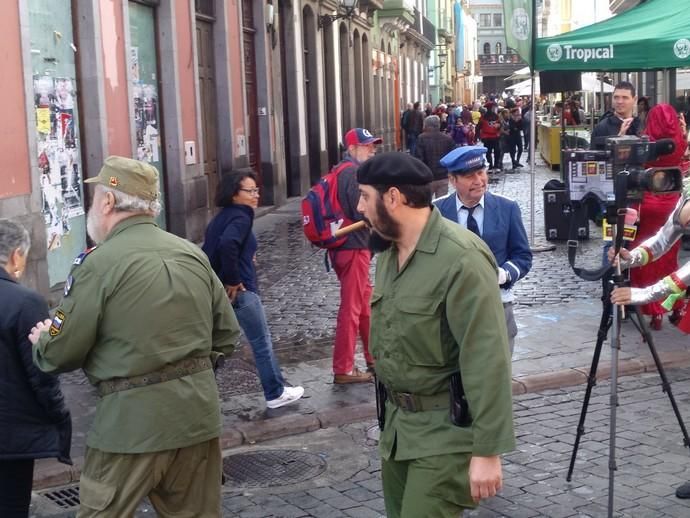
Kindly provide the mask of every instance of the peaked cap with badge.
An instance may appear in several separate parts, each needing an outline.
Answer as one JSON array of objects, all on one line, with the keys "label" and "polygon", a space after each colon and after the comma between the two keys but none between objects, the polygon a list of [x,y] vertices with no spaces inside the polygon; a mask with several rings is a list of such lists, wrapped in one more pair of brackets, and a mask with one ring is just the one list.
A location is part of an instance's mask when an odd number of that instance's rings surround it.
[{"label": "peaked cap with badge", "polygon": [[488,149],[482,146],[464,146],[456,148],[440,159],[440,164],[448,170],[450,174],[457,175],[469,174],[486,167],[484,157]]},{"label": "peaked cap with badge", "polygon": [[96,183],[148,201],[156,201],[159,197],[159,174],[157,169],[149,163],[119,156],[110,156],[105,161],[97,176],[84,180],[84,183]]}]

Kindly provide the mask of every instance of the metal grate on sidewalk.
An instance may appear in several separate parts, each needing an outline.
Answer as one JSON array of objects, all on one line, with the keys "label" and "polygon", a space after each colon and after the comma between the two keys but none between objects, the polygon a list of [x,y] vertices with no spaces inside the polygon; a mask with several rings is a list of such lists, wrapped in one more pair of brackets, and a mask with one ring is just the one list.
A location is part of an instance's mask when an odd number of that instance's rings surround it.
[{"label": "metal grate on sidewalk", "polygon": [[49,500],[54,504],[63,509],[71,509],[80,506],[79,491],[79,484],[71,486],[58,488],[45,491],[38,492],[39,495]]}]

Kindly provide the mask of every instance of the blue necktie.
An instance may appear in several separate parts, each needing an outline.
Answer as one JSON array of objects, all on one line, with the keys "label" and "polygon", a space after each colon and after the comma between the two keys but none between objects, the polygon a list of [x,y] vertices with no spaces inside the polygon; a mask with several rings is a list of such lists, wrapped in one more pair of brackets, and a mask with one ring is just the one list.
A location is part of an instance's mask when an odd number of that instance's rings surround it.
[{"label": "blue necktie", "polygon": [[463,209],[467,210],[468,214],[467,219],[467,229],[472,232],[476,234],[477,236],[481,237],[479,229],[477,222],[473,216],[473,211],[480,205],[476,205],[470,208],[463,206]]}]

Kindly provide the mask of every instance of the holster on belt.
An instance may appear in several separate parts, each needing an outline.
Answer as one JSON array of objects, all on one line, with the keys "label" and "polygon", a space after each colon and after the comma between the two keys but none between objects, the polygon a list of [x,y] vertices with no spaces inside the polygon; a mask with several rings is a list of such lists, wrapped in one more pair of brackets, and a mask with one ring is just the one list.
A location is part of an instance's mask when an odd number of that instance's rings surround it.
[{"label": "holster on belt", "polygon": [[451,375],[449,379],[450,397],[450,419],[453,424],[460,427],[467,427],[471,426],[472,420],[462,384],[461,376],[459,372],[458,372]]},{"label": "holster on belt", "polygon": [[213,367],[214,372],[216,372],[224,366],[225,362],[225,357],[224,353],[216,351],[211,351],[210,357]]},{"label": "holster on belt", "polygon": [[384,430],[385,422],[385,404],[387,397],[387,391],[385,386],[377,378],[374,374],[376,397],[376,401],[377,417],[379,428],[382,432]]}]

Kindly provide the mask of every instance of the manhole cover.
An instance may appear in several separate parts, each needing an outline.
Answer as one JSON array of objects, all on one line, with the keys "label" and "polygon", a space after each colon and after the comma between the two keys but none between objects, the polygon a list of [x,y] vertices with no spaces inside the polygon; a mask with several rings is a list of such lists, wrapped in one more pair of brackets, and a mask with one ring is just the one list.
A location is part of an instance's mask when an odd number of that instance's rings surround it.
[{"label": "manhole cover", "polygon": [[79,494],[79,485],[73,485],[75,486],[64,487],[43,492],[39,492],[40,495],[46,498],[59,507],[65,509],[71,509],[80,505]]},{"label": "manhole cover", "polygon": [[325,471],[326,467],[326,462],[321,456],[311,453],[293,450],[264,450],[228,456],[223,460],[223,470],[227,478],[226,485],[243,488],[278,486],[294,484],[312,479]]}]

